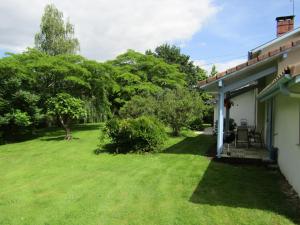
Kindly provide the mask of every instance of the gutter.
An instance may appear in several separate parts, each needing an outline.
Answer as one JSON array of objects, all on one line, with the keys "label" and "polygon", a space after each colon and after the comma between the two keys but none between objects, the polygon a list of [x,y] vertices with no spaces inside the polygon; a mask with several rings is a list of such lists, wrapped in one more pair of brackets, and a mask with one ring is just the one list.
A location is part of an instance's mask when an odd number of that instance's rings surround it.
[{"label": "gutter", "polygon": [[[281,93],[286,96],[293,98],[300,98],[300,93],[292,92],[287,88],[287,84],[291,81],[292,81],[292,76],[289,74],[285,74],[280,80],[265,93],[264,92],[262,96],[258,96],[258,100],[259,98],[260,102],[263,102],[271,98],[276,95],[276,94]],[[296,85],[296,83],[300,83],[300,79],[296,79],[294,82]]]},{"label": "gutter", "polygon": [[[288,89],[286,85],[282,83],[281,85],[280,83],[280,91],[282,94],[292,98],[300,98],[300,93],[292,92],[289,90]],[[295,84],[300,82],[299,81],[298,79],[294,82]]]},{"label": "gutter", "polygon": [[259,102],[263,102],[271,98],[280,92],[280,86],[281,86],[286,83],[290,81],[291,80],[291,76],[289,74],[285,74],[280,80],[267,91],[260,96],[260,93],[257,98],[261,101]]}]

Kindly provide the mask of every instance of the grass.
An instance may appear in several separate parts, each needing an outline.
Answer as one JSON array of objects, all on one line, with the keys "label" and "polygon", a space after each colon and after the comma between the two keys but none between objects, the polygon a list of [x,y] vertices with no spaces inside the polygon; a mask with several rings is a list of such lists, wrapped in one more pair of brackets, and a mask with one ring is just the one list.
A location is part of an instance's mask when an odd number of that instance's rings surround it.
[{"label": "grass", "polygon": [[174,138],[170,138],[163,153],[140,155],[131,154],[125,155],[115,155],[104,153],[95,156],[94,151],[97,147],[99,134],[98,125],[87,125],[79,127],[74,133],[75,140],[68,142],[63,140],[63,132],[57,131],[48,132],[42,137],[24,142],[0,146],[0,225],[7,225],[62,225],[74,224],[87,225],[114,224],[119,225],[134,224],[138,225],[149,224],[157,225],[176,224],[182,225],[189,224],[246,224],[297,224],[298,215],[295,206],[287,200],[281,189],[283,179],[279,173],[258,167],[235,166],[218,163],[210,160],[203,155],[213,142],[212,138],[208,136],[197,136],[186,131],[185,136]]}]

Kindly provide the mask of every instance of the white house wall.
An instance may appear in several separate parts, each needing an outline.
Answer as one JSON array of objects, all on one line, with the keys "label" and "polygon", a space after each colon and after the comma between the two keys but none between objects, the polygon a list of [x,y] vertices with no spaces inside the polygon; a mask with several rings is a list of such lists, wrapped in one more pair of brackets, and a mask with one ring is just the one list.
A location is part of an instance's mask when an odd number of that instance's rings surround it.
[{"label": "white house wall", "polygon": [[295,99],[288,97],[284,96],[280,94],[275,97],[274,104],[274,138],[273,142],[274,146],[279,149],[278,156],[278,163],[281,170],[289,182],[300,195],[300,161],[299,130],[300,120],[299,115],[300,99]]},{"label": "white house wall", "polygon": [[[241,125],[240,124],[241,119],[245,119],[248,121],[248,125],[253,126],[255,126],[256,122],[255,120],[256,116],[256,99],[255,101],[256,95],[256,90],[251,90],[247,92],[233,98],[231,100],[234,104],[230,109],[230,118],[233,118],[237,124],[237,125]],[[214,123],[218,118],[218,108],[217,103],[214,107]],[[224,109],[224,115],[225,113],[226,109],[225,111]]]}]

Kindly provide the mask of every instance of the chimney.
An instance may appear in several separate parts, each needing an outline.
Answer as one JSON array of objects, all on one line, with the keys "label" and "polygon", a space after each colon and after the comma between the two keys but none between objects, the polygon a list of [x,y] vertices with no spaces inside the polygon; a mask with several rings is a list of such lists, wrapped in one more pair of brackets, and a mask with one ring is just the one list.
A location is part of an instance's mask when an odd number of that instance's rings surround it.
[{"label": "chimney", "polygon": [[294,15],[290,16],[288,16],[278,17],[276,18],[277,24],[277,37],[278,37],[290,31],[294,30]]}]

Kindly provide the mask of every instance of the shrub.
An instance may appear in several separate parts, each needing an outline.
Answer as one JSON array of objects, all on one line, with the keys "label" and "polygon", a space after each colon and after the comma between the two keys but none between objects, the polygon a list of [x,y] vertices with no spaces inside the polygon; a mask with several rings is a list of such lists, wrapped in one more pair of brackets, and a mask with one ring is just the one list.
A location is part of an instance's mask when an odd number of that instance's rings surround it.
[{"label": "shrub", "polygon": [[202,131],[204,129],[203,122],[202,118],[199,117],[193,120],[192,121],[189,125],[189,127],[191,130]]},{"label": "shrub", "polygon": [[151,116],[156,115],[157,102],[155,98],[151,96],[146,97],[142,96],[133,96],[130,101],[126,102],[124,106],[120,109],[120,116],[123,118],[135,118],[139,117],[143,115]]},{"label": "shrub", "polygon": [[200,95],[198,93],[190,91],[186,89],[176,89],[174,90],[169,90],[164,93],[162,99],[159,103],[159,118],[163,121],[167,123],[172,129],[175,136],[179,136],[180,130],[184,127],[188,127],[190,123],[193,119],[197,117],[202,118],[202,114],[204,107],[204,105]]},{"label": "shrub", "polygon": [[106,127],[108,136],[111,138],[113,146],[114,152],[120,153],[137,152],[149,152],[158,151],[164,142],[166,138],[166,132],[163,125],[155,118],[146,116],[142,116],[134,119],[113,119],[107,122]]}]

